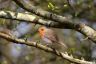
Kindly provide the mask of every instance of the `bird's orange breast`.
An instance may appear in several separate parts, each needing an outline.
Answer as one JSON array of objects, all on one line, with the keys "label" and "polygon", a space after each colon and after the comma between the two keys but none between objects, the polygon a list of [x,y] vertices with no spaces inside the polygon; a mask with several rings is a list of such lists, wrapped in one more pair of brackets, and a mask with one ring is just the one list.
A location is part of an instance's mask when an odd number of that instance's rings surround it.
[{"label": "bird's orange breast", "polygon": [[39,33],[40,37],[44,37],[45,30],[44,27],[40,27],[42,28],[39,28],[38,32],[39,30]]}]

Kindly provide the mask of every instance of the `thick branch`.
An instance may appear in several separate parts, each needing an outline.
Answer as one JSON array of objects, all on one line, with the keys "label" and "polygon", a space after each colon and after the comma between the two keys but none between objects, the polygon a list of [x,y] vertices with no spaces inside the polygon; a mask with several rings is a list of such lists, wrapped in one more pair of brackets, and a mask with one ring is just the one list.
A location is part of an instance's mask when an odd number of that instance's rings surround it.
[{"label": "thick branch", "polygon": [[64,29],[64,28],[68,29],[72,29],[77,31],[80,32],[91,40],[96,43],[96,31],[88,26],[84,24],[80,23],[76,23],[68,22],[67,21],[62,23],[55,22],[50,20],[50,21],[39,18],[37,16],[33,15],[26,14],[22,13],[17,13],[9,11],[0,11],[0,18],[13,19],[21,21],[20,20],[22,21],[23,19],[25,22],[36,23],[34,24],[39,24],[47,26],[56,28],[60,28]]},{"label": "thick branch", "polygon": [[61,22],[69,21],[67,17],[62,17],[64,16],[57,15],[53,13],[48,12],[36,7],[37,6],[34,6],[30,4],[30,6],[24,2],[22,1],[24,0],[13,0],[15,3],[25,10],[26,10],[39,16],[46,18],[50,20],[50,19],[54,21]]},{"label": "thick branch", "polygon": [[73,25],[74,27],[74,23],[68,22],[67,21],[62,23],[56,22],[49,20],[45,20],[38,17],[37,16],[24,13],[17,13],[9,11],[0,11],[0,18],[3,18],[16,20],[28,22],[33,23],[39,24],[51,27],[57,28],[61,28],[74,29]]},{"label": "thick branch", "polygon": [[92,62],[90,62],[83,60],[76,59],[71,56],[70,57],[67,53],[65,54],[56,50],[55,52],[52,48],[51,48],[44,46],[35,42],[33,42],[21,39],[18,39],[14,37],[8,35],[0,32],[0,37],[1,37],[9,41],[19,44],[24,44],[30,46],[32,46],[45,51],[48,52],[55,54],[60,57],[69,61],[73,62],[73,63],[86,64],[92,64]]}]

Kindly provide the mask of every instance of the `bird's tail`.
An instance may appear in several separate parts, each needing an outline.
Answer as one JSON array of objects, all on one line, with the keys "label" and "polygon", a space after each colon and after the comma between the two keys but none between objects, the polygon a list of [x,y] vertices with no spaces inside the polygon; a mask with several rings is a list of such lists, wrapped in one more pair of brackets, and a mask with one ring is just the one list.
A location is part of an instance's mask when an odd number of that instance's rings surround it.
[{"label": "bird's tail", "polygon": [[67,45],[62,42],[60,42],[61,46],[63,50],[67,50],[68,49]]}]

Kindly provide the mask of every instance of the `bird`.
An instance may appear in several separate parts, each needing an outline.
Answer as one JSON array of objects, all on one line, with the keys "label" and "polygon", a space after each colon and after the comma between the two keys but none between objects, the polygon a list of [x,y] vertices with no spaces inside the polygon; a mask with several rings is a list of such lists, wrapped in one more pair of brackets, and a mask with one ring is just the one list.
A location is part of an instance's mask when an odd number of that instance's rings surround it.
[{"label": "bird", "polygon": [[42,26],[38,29],[39,34],[41,38],[46,44],[48,46],[54,49],[59,51],[67,49],[67,46],[61,41],[56,32],[52,29],[48,27]]}]

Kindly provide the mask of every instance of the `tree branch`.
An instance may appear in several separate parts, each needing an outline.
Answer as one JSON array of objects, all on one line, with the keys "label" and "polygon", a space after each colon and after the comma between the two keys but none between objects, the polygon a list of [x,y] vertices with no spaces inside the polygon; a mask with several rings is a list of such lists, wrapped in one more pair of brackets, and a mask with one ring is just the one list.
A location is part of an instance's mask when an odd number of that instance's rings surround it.
[{"label": "tree branch", "polygon": [[16,4],[25,10],[26,10],[39,16],[46,18],[50,20],[50,19],[54,21],[61,22],[61,23],[64,22],[69,21],[67,17],[65,17],[52,13],[48,12],[36,7],[37,6],[30,5],[32,4],[29,5],[24,2],[22,1],[24,0],[13,0]]},{"label": "tree branch", "polygon": [[0,11],[0,18],[12,19],[16,20],[23,21],[31,23],[39,24],[51,27],[55,28],[59,28],[64,29],[64,28],[68,29],[72,29],[77,31],[81,33],[87,37],[95,43],[96,43],[96,31],[90,27],[86,25],[81,23],[77,23],[67,22],[67,21],[62,23],[56,22],[49,20],[45,20],[34,15],[32,15],[24,13],[17,13],[9,11]]},{"label": "tree branch", "polygon": [[22,39],[18,39],[12,36],[10,36],[6,34],[0,32],[0,37],[1,37],[9,41],[19,44],[24,44],[30,46],[32,46],[45,51],[48,52],[52,53],[62,58],[74,63],[85,64],[92,64],[92,62],[90,62],[83,60],[76,59],[71,56],[70,57],[67,53],[63,53],[56,50],[54,50],[51,48],[45,46],[37,43],[38,42],[33,42]]}]

